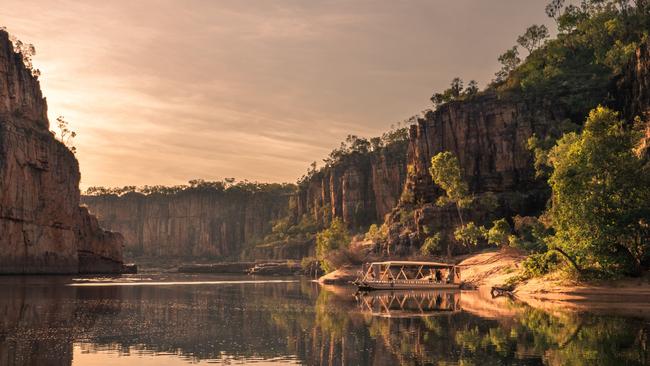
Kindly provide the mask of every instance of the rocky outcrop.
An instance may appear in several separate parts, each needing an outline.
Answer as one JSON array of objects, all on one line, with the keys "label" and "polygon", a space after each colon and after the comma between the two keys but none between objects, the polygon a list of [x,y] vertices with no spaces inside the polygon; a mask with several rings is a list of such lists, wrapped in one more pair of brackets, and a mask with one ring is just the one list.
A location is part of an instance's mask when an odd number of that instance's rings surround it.
[{"label": "rocky outcrop", "polygon": [[399,200],[406,174],[406,144],[400,142],[376,152],[363,153],[353,153],[334,165],[322,169],[300,185],[296,195],[295,216],[310,215],[321,223],[323,217],[340,217],[351,230],[367,229],[369,225],[383,221],[386,214],[390,212]]},{"label": "rocky outcrop", "polygon": [[261,239],[271,231],[272,221],[285,216],[288,210],[289,192],[285,189],[266,192],[235,192],[188,189],[174,194],[143,194],[134,192],[118,195],[84,196],[82,200],[93,214],[97,215],[101,226],[120,232],[124,236],[127,254],[136,257],[171,257],[200,258],[207,257],[220,259],[237,256],[249,245]]},{"label": "rocky outcrop", "polygon": [[6,32],[0,30],[0,273],[52,273],[113,272],[120,271],[122,266],[122,240],[119,234],[109,233],[101,229],[87,211],[79,207],[80,192],[78,187],[80,178],[78,163],[74,155],[61,143],[55,139],[49,129],[46,101],[42,96],[38,80],[24,65],[21,55],[15,52]]},{"label": "rocky outcrop", "polygon": [[405,196],[409,199],[402,202],[391,214],[388,220],[390,231],[386,251],[406,254],[418,248],[427,233],[436,232],[443,234],[443,240],[449,240],[454,227],[458,226],[460,221],[455,208],[435,206],[435,201],[444,192],[434,184],[429,173],[431,157],[440,152],[450,151],[458,158],[464,178],[469,185],[471,193],[479,198],[487,192],[493,193],[497,199],[497,208],[482,210],[479,206],[462,212],[467,220],[483,223],[497,216],[504,216],[537,214],[542,210],[548,196],[548,192],[544,183],[535,178],[532,155],[527,148],[527,140],[531,135],[546,136],[552,127],[564,119],[563,114],[551,108],[531,108],[524,101],[506,100],[500,99],[497,95],[488,93],[466,101],[450,102],[427,114],[411,127],[407,161],[409,172],[405,185]]}]

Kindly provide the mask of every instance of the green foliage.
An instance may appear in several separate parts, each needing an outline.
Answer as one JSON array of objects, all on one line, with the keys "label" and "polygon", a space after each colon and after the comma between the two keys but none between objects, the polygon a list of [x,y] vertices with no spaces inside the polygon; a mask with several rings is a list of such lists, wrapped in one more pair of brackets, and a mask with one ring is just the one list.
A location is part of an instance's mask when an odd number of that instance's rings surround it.
[{"label": "green foliage", "polygon": [[473,206],[478,206],[479,209],[489,212],[494,211],[499,205],[499,201],[497,195],[492,192],[485,192],[477,197],[474,202]]},{"label": "green foliage", "polygon": [[543,252],[547,250],[547,242],[552,234],[552,230],[546,227],[546,226],[539,218],[530,216],[521,216],[517,215],[513,217],[514,227],[515,234],[509,236],[508,240],[511,247],[522,249],[533,252]]},{"label": "green foliage", "polygon": [[536,173],[536,177],[541,178],[546,178],[550,175],[551,169],[549,159],[550,150],[554,147],[558,139],[568,132],[579,132],[580,126],[574,123],[570,119],[566,119],[555,126],[551,126],[551,128],[546,135],[544,139],[541,139],[535,135],[531,136],[527,141],[527,148],[533,153],[534,161],[534,165]]},{"label": "green foliage", "polygon": [[485,237],[486,233],[485,227],[476,225],[472,222],[466,223],[468,224],[457,227],[454,233],[454,238],[458,241],[463,243],[468,248],[472,247],[476,247],[481,239]]},{"label": "green foliage", "polygon": [[408,206],[402,206],[399,210],[397,214],[399,215],[399,221],[402,225],[403,226],[409,226],[410,223],[413,222],[414,218],[414,211],[412,207]]},{"label": "green foliage", "polygon": [[556,269],[561,261],[559,257],[557,252],[553,251],[549,251],[544,253],[538,253],[532,254],[527,257],[522,264],[524,270],[523,275],[528,278],[532,277],[536,277],[544,275]]},{"label": "green foliage", "polygon": [[440,233],[436,233],[427,237],[424,242],[420,249],[421,255],[431,255],[441,250],[440,246],[441,238]]},{"label": "green foliage", "polygon": [[401,194],[400,197],[400,202],[406,204],[414,204],[415,202],[415,198],[414,193],[412,190],[408,189],[404,189]]},{"label": "green foliage", "polygon": [[297,223],[292,221],[291,217],[287,217],[279,219],[273,222],[272,232],[264,238],[264,242],[268,243],[278,241],[299,241],[308,240],[314,236],[320,227],[311,215],[303,215]]},{"label": "green foliage", "polygon": [[391,129],[380,136],[368,139],[354,135],[348,135],[345,141],[341,142],[340,146],[332,150],[327,158],[323,159],[325,165],[319,169],[316,162],[312,162],[309,167],[306,174],[299,178],[297,183],[299,186],[306,184],[324,172],[324,170],[340,164],[346,164],[347,162],[360,157],[369,157],[373,155],[382,154],[390,156],[405,156],[409,137],[408,126],[416,121],[417,116],[412,116],[404,121],[391,126]]},{"label": "green foliage", "polygon": [[303,257],[300,264],[304,274],[311,275],[309,276],[316,275],[317,275],[320,269],[320,264],[317,258],[313,257]]},{"label": "green foliage", "polygon": [[548,28],[544,25],[533,25],[526,29],[524,34],[518,37],[517,43],[523,47],[531,53],[542,45],[545,39],[549,38],[549,33]]},{"label": "green foliage", "polygon": [[442,188],[446,194],[439,199],[438,204],[442,206],[448,203],[453,203],[460,207],[466,207],[471,203],[472,199],[469,195],[469,190],[467,184],[462,178],[459,162],[453,153],[447,151],[436,154],[431,160],[431,165],[429,172],[435,184]]},{"label": "green foliage", "polygon": [[434,93],[430,99],[435,107],[436,107],[448,102],[458,100],[466,100],[478,94],[479,90],[478,84],[476,80],[471,80],[468,84],[467,88],[464,88],[464,84],[462,79],[455,77],[451,82],[449,88],[445,90],[441,93]]},{"label": "green foliage", "polygon": [[493,222],[493,226],[486,232],[486,237],[488,244],[500,246],[507,245],[509,242],[509,237],[511,234],[511,228],[509,224],[506,220],[502,218]]},{"label": "green foliage", "polygon": [[346,249],[349,245],[351,238],[349,233],[345,225],[339,217],[333,219],[329,227],[316,234],[316,255],[321,264],[321,268],[326,272],[330,272],[336,269],[334,264],[331,259],[331,254],[337,250]]},{"label": "green foliage", "polygon": [[608,101],[608,85],[621,73],[637,46],[646,40],[650,22],[648,7],[645,2],[639,1],[636,6],[632,6],[626,0],[583,0],[579,6],[571,5],[565,6],[564,1],[554,0],[546,8],[547,14],[556,20],[558,29],[557,38],[543,43],[549,32],[542,26],[532,26],[517,41],[531,52],[524,62],[520,63],[516,47],[512,48],[498,58],[504,67],[498,73],[493,85],[500,92],[514,92],[536,102],[552,101],[555,108],[565,111],[573,120],[578,120],[598,104]]},{"label": "green foliage", "polygon": [[139,187],[134,186],[112,187],[93,186],[88,188],[83,195],[93,196],[114,195],[120,196],[129,193],[139,193],[145,195],[173,195],[185,192],[207,192],[233,194],[241,194],[262,193],[289,194],[295,192],[295,185],[284,183],[266,183],[250,182],[246,180],[235,182],[235,178],[226,178],[222,181],[207,181],[200,179],[190,180],[187,185],[165,186],[160,185],[152,186],[147,185]]},{"label": "green foliage", "polygon": [[56,120],[57,122],[57,126],[60,132],[59,141],[65,145],[72,153],[76,153],[76,148],[73,141],[76,136],[77,135],[75,131],[70,130],[68,120],[67,122],[63,116],[59,116]]},{"label": "green foliage", "polygon": [[501,83],[505,81],[512,73],[521,62],[518,50],[516,46],[515,46],[498,56],[498,60],[501,65],[501,69],[494,75],[496,76],[495,83]]},{"label": "green foliage", "polygon": [[5,26],[0,27],[0,32],[7,33],[10,41],[13,47],[13,51],[21,56],[24,65],[27,70],[31,72],[32,76],[38,78],[41,74],[40,70],[36,69],[33,64],[33,58],[36,54],[36,50],[33,44],[26,43],[22,41],[13,35],[9,34]]},{"label": "green foliage", "polygon": [[385,240],[388,234],[388,227],[385,223],[380,227],[376,224],[372,224],[365,235],[365,240],[371,241],[375,243],[381,242]]},{"label": "green foliage", "polygon": [[554,169],[548,181],[552,189],[552,207],[550,212],[558,245],[575,258],[579,263],[596,264],[606,272],[638,272],[642,261],[646,258],[650,244],[650,178],[642,173],[643,161],[633,152],[641,136],[635,131],[625,128],[617,113],[606,108],[598,107],[590,113],[581,136],[571,132],[564,136],[550,152],[549,161]]}]

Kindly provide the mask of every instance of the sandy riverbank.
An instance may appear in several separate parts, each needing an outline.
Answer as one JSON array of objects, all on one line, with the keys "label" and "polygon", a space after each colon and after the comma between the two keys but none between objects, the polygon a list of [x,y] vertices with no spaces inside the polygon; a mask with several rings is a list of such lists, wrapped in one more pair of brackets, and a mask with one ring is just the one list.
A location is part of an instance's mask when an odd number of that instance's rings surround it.
[{"label": "sandy riverbank", "polygon": [[[514,297],[534,307],[550,311],[586,311],[601,313],[650,317],[650,274],[639,278],[630,278],[613,281],[585,282],[570,281],[551,276],[532,279],[519,284],[513,292]],[[520,263],[526,258],[523,254],[514,250],[502,251],[492,250],[456,258],[456,263],[461,267],[461,279],[467,286],[476,288],[477,296],[482,298],[489,297],[489,291],[494,286],[503,286],[510,277],[517,275],[522,268]],[[355,279],[360,269],[358,266],[347,266],[319,278],[319,283],[327,285],[346,285]],[[481,306],[490,302],[480,301]]]}]

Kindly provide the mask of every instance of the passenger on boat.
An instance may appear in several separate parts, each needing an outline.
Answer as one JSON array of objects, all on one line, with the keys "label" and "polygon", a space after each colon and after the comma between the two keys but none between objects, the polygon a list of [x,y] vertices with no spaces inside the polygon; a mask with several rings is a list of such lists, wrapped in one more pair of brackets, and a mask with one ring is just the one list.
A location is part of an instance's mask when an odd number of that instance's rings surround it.
[{"label": "passenger on boat", "polygon": [[440,270],[436,269],[435,274],[435,278],[436,282],[442,282],[442,274]]}]

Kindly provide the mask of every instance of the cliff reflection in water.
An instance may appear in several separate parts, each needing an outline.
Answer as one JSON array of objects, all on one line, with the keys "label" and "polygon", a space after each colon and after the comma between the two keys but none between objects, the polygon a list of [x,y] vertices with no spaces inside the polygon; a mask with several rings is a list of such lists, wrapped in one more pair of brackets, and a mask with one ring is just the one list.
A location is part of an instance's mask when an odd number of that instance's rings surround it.
[{"label": "cliff reflection in water", "polygon": [[[138,364],[146,360],[177,364],[212,362],[241,362],[265,360],[269,362],[326,365],[373,365],[462,363],[463,365],[516,364],[532,365],[545,364],[555,365],[610,364],[644,365],[650,363],[647,347],[650,328],[649,320],[568,313],[548,313],[503,299],[497,302],[471,292],[376,293],[354,296],[353,291],[342,289],[322,289],[308,281],[270,283],[134,286],[68,286],[70,278],[6,278],[0,278],[0,365],[66,365],[110,359],[116,365],[120,362]],[[225,278],[185,276],[172,278],[153,278],[156,282],[175,281],[219,280]]]}]

